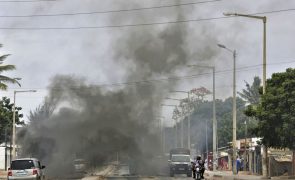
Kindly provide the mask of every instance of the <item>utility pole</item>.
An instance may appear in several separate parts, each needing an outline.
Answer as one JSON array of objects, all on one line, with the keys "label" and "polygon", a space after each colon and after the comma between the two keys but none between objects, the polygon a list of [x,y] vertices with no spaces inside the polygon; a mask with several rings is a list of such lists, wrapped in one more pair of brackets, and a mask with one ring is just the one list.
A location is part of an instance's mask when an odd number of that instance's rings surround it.
[{"label": "utility pole", "polygon": [[[266,27],[267,17],[265,16],[259,16],[246,14],[234,13],[222,13],[226,16],[237,16],[249,18],[262,20],[263,24],[263,75],[262,79],[263,87],[263,94],[267,93],[266,92]],[[262,171],[263,177],[267,177],[268,173],[267,162],[267,156],[268,158],[267,151],[267,147],[264,145],[262,145],[262,151],[263,149],[262,158]]]},{"label": "utility pole", "polygon": [[7,125],[5,128],[5,170],[7,170]]},{"label": "utility pole", "polygon": [[[197,65],[187,65],[190,67],[204,68],[208,68],[212,70],[213,75],[212,80],[213,78],[213,124],[213,143],[213,171],[215,171],[217,170],[216,163],[216,161],[218,165],[217,149],[217,127],[216,112],[216,108],[215,91],[215,66],[211,66]],[[208,146],[207,137],[206,139],[206,147]],[[207,128],[206,130],[206,137],[207,135]],[[206,125],[207,127],[207,123],[206,121]],[[208,154],[208,150],[207,148],[207,152]],[[208,161],[208,158],[207,159]]]},{"label": "utility pole", "polygon": [[[246,163],[247,165],[248,160],[247,162],[247,120],[245,120],[245,138],[244,153],[244,159],[245,165]],[[245,166],[244,164],[244,169],[242,170],[246,171],[247,169],[246,170],[246,165]]]},{"label": "utility pole", "polygon": [[15,110],[16,111],[15,107],[16,108],[15,104],[16,98],[16,93],[34,92],[36,92],[36,90],[26,90],[22,91],[14,91],[14,96],[13,111],[13,120],[12,127],[13,125],[12,130],[12,159],[15,159],[16,157],[16,123],[15,120],[16,122],[15,112],[16,114]]},{"label": "utility pole", "polygon": [[233,57],[233,107],[232,111],[233,127],[233,137],[232,141],[233,151],[233,174],[237,174],[236,153],[236,50],[232,50],[228,48],[224,45],[220,44],[218,44],[219,47],[225,49],[230,52],[232,53]]},{"label": "utility pole", "polygon": [[191,104],[190,99],[190,91],[188,91],[188,115],[187,113],[188,117],[188,134],[187,132],[188,138],[188,149],[191,149],[191,136],[190,129],[191,131],[190,125],[191,127],[190,122],[191,124],[190,119],[190,108]]},{"label": "utility pole", "polygon": [[172,119],[176,120],[175,121],[175,148],[179,147],[178,146],[178,131],[177,122],[179,111],[178,113],[177,105],[173,105],[161,104],[161,106],[174,107],[175,109],[174,108]]},{"label": "utility pole", "polygon": [[237,174],[237,168],[236,164],[237,166],[236,159],[236,52],[234,49],[233,54],[233,62],[234,66],[233,69],[234,67],[233,74],[233,159],[234,157],[233,166],[233,170],[234,174]]}]

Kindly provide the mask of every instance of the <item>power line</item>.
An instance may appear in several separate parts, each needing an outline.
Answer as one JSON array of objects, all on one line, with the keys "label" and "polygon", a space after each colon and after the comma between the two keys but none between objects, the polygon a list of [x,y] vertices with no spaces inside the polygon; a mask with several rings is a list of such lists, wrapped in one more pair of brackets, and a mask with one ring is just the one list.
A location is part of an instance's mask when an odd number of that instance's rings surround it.
[{"label": "power line", "polygon": [[[209,74],[209,72],[207,73],[201,73],[192,75],[182,76],[176,76],[158,79],[142,80],[138,81],[124,82],[118,83],[100,84],[89,87],[83,87],[73,86],[69,88],[78,90],[81,88],[86,89],[84,88],[89,88],[89,89],[93,88],[104,87],[121,86],[140,85],[144,85],[154,83],[159,83],[165,81],[171,81],[187,79],[192,79],[197,78],[201,76],[208,75],[212,75],[211,71]],[[245,71],[249,71],[250,68],[259,69],[257,68],[263,65],[261,64],[255,64],[257,65],[246,66],[238,68],[236,68],[236,71],[240,72]],[[286,64],[295,63],[295,60],[293,61],[280,62],[274,63],[270,63],[266,65],[271,65]],[[216,74],[220,74],[224,73],[231,72],[234,70],[232,69],[223,69],[225,70],[220,70],[215,72]],[[63,88],[53,88],[53,90],[63,90]],[[45,89],[43,88],[30,88],[33,89]],[[23,89],[21,88],[14,88],[17,89]]]},{"label": "power line", "polygon": [[59,1],[57,0],[17,0],[19,1],[15,0],[1,0],[0,3],[29,3],[27,2],[33,3],[38,2],[36,3],[41,2],[46,2]]},{"label": "power line", "polygon": [[[144,23],[133,24],[117,25],[94,26],[90,26],[70,27],[0,27],[1,30],[73,30],[92,29],[97,29],[116,28],[135,27],[145,26],[160,25],[174,24],[183,23],[198,22],[207,21],[224,19],[229,18],[233,18],[236,16],[231,16],[227,17],[223,16],[218,16],[220,17],[203,18],[197,19],[179,20],[173,21],[160,22]],[[290,8],[292,9],[285,9],[269,11],[253,13],[252,13],[248,15],[266,14],[270,14],[286,12],[295,11],[295,8]]]},{"label": "power line", "polygon": [[[0,15],[0,18],[28,18],[35,17],[47,17],[66,16],[87,15],[100,14],[114,13],[125,12],[137,11],[146,10],[158,9],[175,7],[202,4],[210,3],[215,2],[222,1],[224,0],[206,0],[208,1],[204,1],[185,3],[174,4],[166,5],[156,6],[137,8],[126,9],[112,10],[100,11],[86,12],[68,13],[47,14],[41,14],[23,15]],[[0,2],[2,2],[1,0]]]}]

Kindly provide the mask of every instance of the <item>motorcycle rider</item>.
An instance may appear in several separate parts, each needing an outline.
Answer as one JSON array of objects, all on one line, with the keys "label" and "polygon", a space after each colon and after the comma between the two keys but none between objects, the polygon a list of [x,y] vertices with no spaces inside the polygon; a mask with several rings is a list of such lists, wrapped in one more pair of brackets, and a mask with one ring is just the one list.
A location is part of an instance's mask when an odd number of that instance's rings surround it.
[{"label": "motorcycle rider", "polygon": [[193,164],[193,177],[195,180],[196,176],[196,167],[199,167],[200,169],[200,173],[201,179],[204,179],[204,175],[203,177],[205,171],[205,167],[204,166],[205,162],[202,160],[200,155],[198,155],[195,159],[194,163]]}]

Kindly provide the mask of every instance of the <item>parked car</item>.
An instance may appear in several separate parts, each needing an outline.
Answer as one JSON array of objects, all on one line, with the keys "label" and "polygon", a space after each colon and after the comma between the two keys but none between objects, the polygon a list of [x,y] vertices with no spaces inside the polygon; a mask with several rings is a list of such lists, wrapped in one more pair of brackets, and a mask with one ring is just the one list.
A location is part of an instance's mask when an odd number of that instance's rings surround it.
[{"label": "parked car", "polygon": [[45,179],[45,175],[43,171],[43,170],[45,167],[46,166],[41,166],[41,164],[39,160],[35,158],[24,158],[20,159],[12,160],[10,168],[8,170],[8,174],[7,179],[10,180],[19,180],[23,179],[30,180],[28,179],[35,180],[43,180]]}]

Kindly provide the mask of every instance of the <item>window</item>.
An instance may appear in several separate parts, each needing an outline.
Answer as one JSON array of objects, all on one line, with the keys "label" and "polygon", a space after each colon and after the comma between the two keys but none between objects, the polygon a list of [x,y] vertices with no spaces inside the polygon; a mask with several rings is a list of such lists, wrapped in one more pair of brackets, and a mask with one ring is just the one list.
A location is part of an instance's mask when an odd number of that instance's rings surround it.
[{"label": "window", "polygon": [[18,160],[16,161],[12,161],[11,165],[11,169],[13,170],[17,170],[30,169],[34,168],[35,166],[33,162],[33,160]]}]

